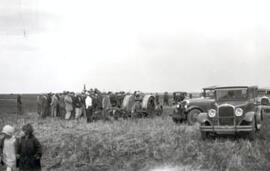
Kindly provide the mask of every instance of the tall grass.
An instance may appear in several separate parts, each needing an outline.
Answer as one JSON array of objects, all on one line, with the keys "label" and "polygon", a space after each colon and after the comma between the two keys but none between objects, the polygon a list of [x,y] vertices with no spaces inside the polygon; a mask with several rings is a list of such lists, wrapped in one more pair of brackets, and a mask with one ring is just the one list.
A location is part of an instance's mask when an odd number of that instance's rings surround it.
[{"label": "tall grass", "polygon": [[264,123],[262,130],[257,136],[257,140],[253,142],[243,139],[226,138],[222,137],[213,140],[201,141],[198,125],[192,127],[185,125],[175,125],[169,117],[159,117],[151,119],[129,120],[123,120],[111,122],[105,122],[99,121],[88,125],[85,120],[75,121],[65,121],[57,119],[48,118],[44,120],[37,118],[34,114],[25,116],[21,117],[17,120],[12,115],[7,115],[0,124],[1,128],[6,123],[12,124],[19,128],[26,123],[32,123],[35,129],[35,134],[40,140],[43,146],[44,155],[43,153],[42,163],[44,170],[62,170],[71,171],[76,170],[80,171],[89,170],[117,170],[134,171],[140,170],[144,171],[153,170],[157,168],[172,167],[176,166],[177,170],[262,170],[270,170],[270,141],[269,124],[270,118],[266,117]]}]

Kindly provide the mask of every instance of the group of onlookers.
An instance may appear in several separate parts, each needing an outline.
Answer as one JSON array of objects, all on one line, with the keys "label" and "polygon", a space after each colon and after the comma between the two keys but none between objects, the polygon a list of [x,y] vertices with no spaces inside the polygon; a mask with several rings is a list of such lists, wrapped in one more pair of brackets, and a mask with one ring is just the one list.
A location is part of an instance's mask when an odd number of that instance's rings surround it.
[{"label": "group of onlookers", "polygon": [[[115,93],[109,92],[102,92],[97,89],[91,89],[88,91],[84,91],[81,93],[77,93],[65,91],[62,93],[51,93],[39,95],[37,98],[38,109],[38,113],[42,119],[48,116],[53,117],[58,117],[63,119],[68,120],[72,118],[78,119],[82,117],[86,117],[88,122],[91,122],[95,118],[94,114],[98,111],[103,111],[99,113],[104,117],[106,109],[111,108],[121,108],[122,103],[125,96],[130,93],[120,92]],[[169,105],[169,95],[166,91],[163,97],[163,105]],[[155,101],[158,106],[160,103],[160,98],[158,93],[155,94]],[[138,94],[143,94],[136,90],[134,93],[135,99]]]},{"label": "group of onlookers", "polygon": [[6,171],[15,171],[17,167],[21,171],[41,171],[41,166],[42,148],[40,143],[36,137],[34,136],[33,131],[34,131],[32,125],[28,124],[27,124],[22,127],[22,129],[21,133],[19,136],[15,136],[15,129],[13,126],[7,125],[4,126],[1,133],[0,134],[0,160],[1,164],[0,169],[5,166]]},{"label": "group of onlookers", "polygon": [[77,93],[71,92],[66,91],[62,93],[51,93],[40,95],[37,98],[38,109],[38,113],[42,119],[48,116],[55,117],[57,117],[68,120],[72,118],[78,119],[84,116],[86,117],[92,114],[93,110],[94,109],[100,107],[101,99],[102,93],[98,90],[96,89],[92,90],[93,89],[81,93]]}]

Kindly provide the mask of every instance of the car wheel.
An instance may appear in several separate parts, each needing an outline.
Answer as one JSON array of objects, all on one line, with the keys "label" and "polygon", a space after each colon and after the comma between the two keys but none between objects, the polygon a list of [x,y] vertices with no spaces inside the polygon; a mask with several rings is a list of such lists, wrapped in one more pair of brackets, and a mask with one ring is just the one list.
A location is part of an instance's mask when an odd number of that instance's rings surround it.
[{"label": "car wheel", "polygon": [[194,109],[189,112],[188,113],[187,119],[189,124],[189,125],[193,125],[197,122],[197,118],[198,116],[201,112],[201,111],[197,109]]},{"label": "car wheel", "polygon": [[256,136],[255,138],[256,131],[256,127],[255,118],[253,118],[252,125],[252,131],[248,133],[248,139],[252,141],[255,140]]}]

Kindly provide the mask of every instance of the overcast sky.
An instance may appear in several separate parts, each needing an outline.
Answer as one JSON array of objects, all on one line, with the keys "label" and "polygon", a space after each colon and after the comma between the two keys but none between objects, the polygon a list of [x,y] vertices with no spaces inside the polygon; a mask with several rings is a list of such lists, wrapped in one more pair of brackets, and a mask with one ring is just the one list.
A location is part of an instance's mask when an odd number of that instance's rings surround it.
[{"label": "overcast sky", "polygon": [[1,78],[0,93],[11,93],[51,92],[67,90],[81,91],[85,83],[87,88],[96,87],[102,90],[111,90],[116,91],[120,90],[131,91],[137,90],[148,91],[199,91],[203,86],[220,85],[257,85],[265,87],[269,86],[270,82],[270,27],[269,19],[270,15],[269,4],[265,1],[239,1],[235,0],[217,1],[202,0],[175,1],[139,0],[133,1],[121,0],[95,1],[87,0],[83,1],[77,0],[0,0],[0,68]]}]

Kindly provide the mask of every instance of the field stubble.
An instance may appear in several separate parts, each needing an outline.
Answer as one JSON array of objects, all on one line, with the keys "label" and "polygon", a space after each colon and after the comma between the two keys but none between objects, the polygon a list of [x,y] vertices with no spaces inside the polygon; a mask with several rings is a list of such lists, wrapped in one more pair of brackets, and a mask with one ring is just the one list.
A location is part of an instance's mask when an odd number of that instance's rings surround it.
[{"label": "field stubble", "polygon": [[153,170],[251,170],[270,170],[270,141],[269,125],[270,117],[265,117],[264,124],[262,130],[257,136],[257,140],[253,142],[244,139],[220,138],[213,140],[201,141],[198,125],[194,126],[182,125],[175,125],[167,115],[151,119],[129,120],[124,120],[109,122],[105,122],[99,121],[88,125],[84,119],[77,121],[65,121],[57,119],[48,118],[44,120],[40,120],[35,113],[31,113],[17,119],[15,115],[1,115],[2,120],[0,126],[9,123],[19,128],[26,123],[32,123],[35,129],[35,134],[40,140],[43,146],[44,155],[43,153],[42,163],[44,170],[73,170],[83,171],[86,170],[117,170],[134,171],[140,170],[144,171]]}]

